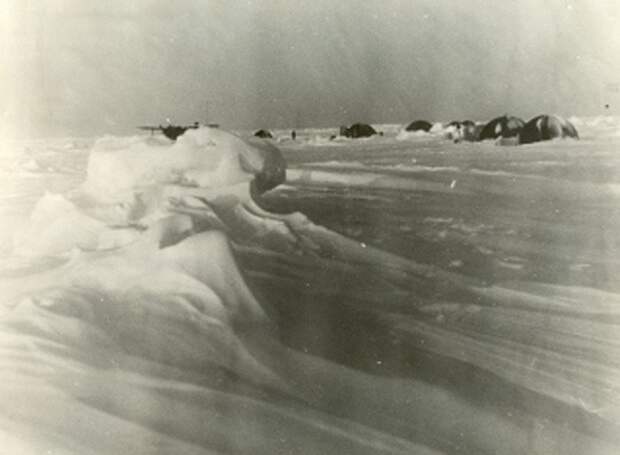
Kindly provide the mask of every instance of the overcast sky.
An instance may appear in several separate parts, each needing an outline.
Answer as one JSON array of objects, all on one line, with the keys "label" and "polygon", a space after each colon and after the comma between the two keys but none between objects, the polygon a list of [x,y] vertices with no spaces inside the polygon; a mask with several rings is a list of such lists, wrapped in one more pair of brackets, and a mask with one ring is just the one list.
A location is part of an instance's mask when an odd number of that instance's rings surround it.
[{"label": "overcast sky", "polygon": [[372,123],[403,123],[420,118],[436,121],[471,118],[484,119],[507,112],[526,118],[542,112],[583,115],[620,112],[620,9],[619,0],[286,0],[3,0],[0,4],[2,49],[0,112],[3,130],[29,135],[84,135],[131,132],[136,125],[165,123],[166,117],[177,123],[211,120],[232,128],[327,126],[362,121]]}]

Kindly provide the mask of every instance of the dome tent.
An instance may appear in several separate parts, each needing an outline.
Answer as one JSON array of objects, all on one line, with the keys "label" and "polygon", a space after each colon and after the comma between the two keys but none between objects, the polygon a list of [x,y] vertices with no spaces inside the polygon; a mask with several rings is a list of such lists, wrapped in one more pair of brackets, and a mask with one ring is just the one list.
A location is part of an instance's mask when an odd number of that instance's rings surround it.
[{"label": "dome tent", "polygon": [[374,128],[368,124],[362,123],[356,123],[347,128],[342,126],[340,129],[340,134],[343,136],[353,138],[369,137],[378,134]]},{"label": "dome tent", "polygon": [[264,129],[257,130],[254,134],[255,137],[264,138],[269,138],[269,139],[273,138],[273,137],[272,133],[268,130]]},{"label": "dome tent", "polygon": [[405,129],[407,131],[413,132],[414,131],[423,131],[428,132],[431,130],[432,126],[433,125],[429,122],[424,120],[416,120],[408,125]]},{"label": "dome tent", "polygon": [[520,144],[525,144],[548,140],[556,138],[563,138],[567,137],[574,138],[579,138],[576,128],[567,120],[558,116],[552,115],[539,115],[528,121],[520,132]]},{"label": "dome tent", "polygon": [[520,118],[504,115],[505,116],[498,117],[490,121],[485,125],[480,133],[479,140],[495,139],[500,138],[509,138],[518,136],[519,133],[525,124]]},{"label": "dome tent", "polygon": [[461,121],[452,121],[447,124],[446,128],[449,133],[449,136],[453,138],[456,142],[463,141],[461,140],[472,142],[477,141],[482,126],[477,125],[476,123],[470,120],[465,120]]}]

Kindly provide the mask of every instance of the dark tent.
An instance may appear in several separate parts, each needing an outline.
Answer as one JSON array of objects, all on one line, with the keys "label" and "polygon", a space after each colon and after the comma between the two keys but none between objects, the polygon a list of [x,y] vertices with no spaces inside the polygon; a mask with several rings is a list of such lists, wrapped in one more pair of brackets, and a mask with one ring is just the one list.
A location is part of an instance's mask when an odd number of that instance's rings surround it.
[{"label": "dark tent", "polygon": [[455,141],[459,141],[463,140],[472,142],[476,140],[477,142],[481,127],[479,127],[473,121],[469,120],[462,121],[453,121],[448,123],[447,127],[457,130],[451,134],[455,139]]},{"label": "dark tent", "polygon": [[578,133],[574,126],[567,120],[557,116],[551,115],[540,115],[528,121],[520,132],[520,144],[525,144],[559,138],[569,137],[574,138],[578,138]]},{"label": "dark tent", "polygon": [[464,128],[470,127],[474,127],[476,126],[475,122],[474,122],[470,120],[464,120],[462,121],[452,121],[447,124],[447,127]]},{"label": "dark tent", "polygon": [[340,134],[346,137],[354,138],[369,137],[377,134],[376,130],[371,126],[367,124],[361,123],[356,123],[347,128],[341,127]]},{"label": "dark tent", "polygon": [[262,139],[269,138],[269,139],[273,138],[273,136],[271,132],[267,130],[263,129],[257,130],[254,134],[255,137],[264,138]]},{"label": "dark tent", "polygon": [[524,126],[524,121],[516,117],[504,115],[504,116],[499,117],[492,120],[485,125],[480,133],[479,140],[516,137]]},{"label": "dark tent", "polygon": [[461,122],[461,127],[463,135],[463,140],[469,141],[471,142],[479,140],[480,133],[484,125],[477,124],[473,121],[469,120],[465,120]]},{"label": "dark tent", "polygon": [[432,124],[430,122],[423,120],[418,120],[411,123],[406,127],[406,131],[423,131],[428,132],[432,128]]}]

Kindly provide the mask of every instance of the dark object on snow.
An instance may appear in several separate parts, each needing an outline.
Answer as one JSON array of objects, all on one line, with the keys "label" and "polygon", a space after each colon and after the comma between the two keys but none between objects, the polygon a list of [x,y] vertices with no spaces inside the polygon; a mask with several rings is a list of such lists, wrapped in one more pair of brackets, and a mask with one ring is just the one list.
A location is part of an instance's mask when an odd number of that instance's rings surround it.
[{"label": "dark object on snow", "polygon": [[465,120],[463,121],[453,121],[448,123],[447,127],[453,129],[452,136],[456,142],[464,141],[468,141],[472,142],[477,141],[482,125],[476,125],[476,123],[470,120]]},{"label": "dark object on snow", "polygon": [[520,133],[519,144],[525,144],[548,140],[556,138],[563,138],[568,137],[575,138],[579,138],[577,131],[573,125],[567,120],[558,116],[552,115],[540,115],[533,118],[526,123]]},{"label": "dark object on snow", "polygon": [[451,127],[461,128],[466,127],[475,127],[475,122],[474,122],[470,120],[465,120],[461,121],[452,121],[446,126]]},{"label": "dark object on snow", "polygon": [[367,124],[361,123],[355,123],[349,127],[341,126],[340,129],[340,135],[345,137],[354,138],[369,137],[377,134],[377,131],[371,126]]},{"label": "dark object on snow", "polygon": [[156,131],[160,131],[168,138],[174,141],[180,136],[185,133],[186,130],[191,129],[197,129],[200,123],[196,122],[192,125],[188,126],[182,126],[174,125],[170,124],[165,126],[160,125],[158,126],[138,126],[139,129],[151,131],[151,134]]},{"label": "dark object on snow", "polygon": [[295,130],[292,130],[291,135],[291,137],[293,141],[297,139],[296,138],[297,134]]},{"label": "dark object on snow", "polygon": [[254,136],[257,137],[265,139],[272,139],[273,137],[272,133],[269,131],[264,129],[260,129],[254,133]]},{"label": "dark object on snow", "polygon": [[461,126],[463,140],[473,142],[478,141],[481,131],[484,126],[482,125],[478,125],[474,122],[470,120],[465,120],[460,122]]},{"label": "dark object on snow", "polygon": [[180,136],[185,133],[185,131],[190,127],[179,126],[173,125],[169,125],[165,127],[161,129],[161,130],[165,136],[172,140],[175,140]]},{"label": "dark object on snow", "polygon": [[251,184],[251,193],[259,195],[285,182],[287,164],[280,150],[270,141],[265,141],[254,138],[250,138],[246,141],[260,152],[261,158],[259,161],[247,160],[242,154],[240,158],[242,168],[246,171],[252,173],[255,177]]},{"label": "dark object on snow", "polygon": [[412,132],[417,131],[421,131],[428,132],[431,130],[432,126],[433,125],[429,122],[424,120],[416,120],[408,125],[404,130]]},{"label": "dark object on snow", "polygon": [[479,140],[516,137],[518,135],[525,124],[522,120],[516,117],[504,115],[504,116],[499,117],[492,120],[485,125],[480,133]]}]

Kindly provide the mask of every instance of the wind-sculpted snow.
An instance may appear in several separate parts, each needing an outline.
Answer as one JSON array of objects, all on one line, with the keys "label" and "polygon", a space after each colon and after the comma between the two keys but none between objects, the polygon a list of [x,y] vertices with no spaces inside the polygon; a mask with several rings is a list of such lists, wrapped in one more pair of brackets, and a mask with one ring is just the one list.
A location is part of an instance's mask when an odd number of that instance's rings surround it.
[{"label": "wind-sculpted snow", "polygon": [[[57,453],[432,454],[616,454],[619,448],[620,402],[620,287],[616,278],[617,164],[606,145],[556,144],[528,148],[525,156],[484,144],[460,146],[439,138],[418,143],[390,138],[339,147],[292,144],[282,152],[289,162],[288,181],[271,192],[256,182],[260,177],[272,187],[282,180],[283,154],[263,142],[250,143],[221,130],[202,129],[186,133],[175,144],[150,137],[100,139],[90,153],[83,184],[61,194],[43,194],[21,226],[0,272],[0,346],[4,373],[0,388],[0,444],[7,453]],[[581,163],[580,172],[570,170],[565,163]],[[606,271],[605,281],[594,272]]]}]

